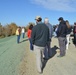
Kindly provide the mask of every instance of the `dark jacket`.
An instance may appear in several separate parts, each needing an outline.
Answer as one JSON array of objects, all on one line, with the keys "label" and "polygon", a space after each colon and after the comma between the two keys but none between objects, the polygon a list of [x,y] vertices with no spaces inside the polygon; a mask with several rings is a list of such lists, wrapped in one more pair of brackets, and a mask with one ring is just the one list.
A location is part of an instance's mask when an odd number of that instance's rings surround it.
[{"label": "dark jacket", "polygon": [[70,28],[67,28],[67,34],[70,34],[72,30],[71,26]]},{"label": "dark jacket", "polygon": [[37,46],[44,47],[45,47],[47,43],[49,40],[49,29],[44,23],[41,23],[37,24],[37,25],[33,27],[32,32],[31,39],[33,44]]},{"label": "dark jacket", "polygon": [[76,34],[75,30],[76,26],[74,26],[73,31],[74,34]]},{"label": "dark jacket", "polygon": [[65,21],[61,21],[56,32],[57,33],[57,37],[66,37],[67,33],[67,26]]}]

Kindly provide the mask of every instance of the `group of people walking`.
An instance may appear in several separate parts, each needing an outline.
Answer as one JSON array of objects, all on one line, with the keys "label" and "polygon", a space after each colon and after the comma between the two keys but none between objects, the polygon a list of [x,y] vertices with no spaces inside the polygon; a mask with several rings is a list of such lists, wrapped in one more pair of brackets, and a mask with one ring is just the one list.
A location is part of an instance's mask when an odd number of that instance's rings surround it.
[{"label": "group of people walking", "polygon": [[22,27],[18,27],[16,31],[17,38],[17,42],[19,45],[20,42],[20,38],[22,33],[22,38],[26,37],[25,36],[25,28],[24,27],[20,28]]},{"label": "group of people walking", "polygon": [[[42,18],[40,16],[36,16],[35,21],[36,21],[36,25],[34,26],[31,24],[29,27],[28,32],[27,30],[27,35],[29,40],[30,46],[30,50],[33,51],[34,50],[36,57],[36,59],[37,69],[40,74],[42,73],[43,64],[43,60],[47,60],[52,56],[51,52],[52,54],[51,50],[52,52],[51,47],[51,45],[53,33],[53,26],[49,23],[49,19],[47,18],[44,19],[44,22],[42,22]],[[57,28],[55,32],[56,32],[56,35],[58,39],[59,43],[60,51],[60,55],[58,55],[58,57],[62,57],[66,55],[66,49],[68,49],[69,43],[71,42],[69,42],[71,30],[72,30],[68,20],[65,21],[63,18],[64,17],[61,17],[58,19],[59,23],[57,26]],[[73,34],[74,32],[74,42],[76,48],[76,23],[74,23]],[[18,36],[18,38],[17,42],[19,43],[20,36],[16,35]],[[19,33],[21,31],[19,29],[21,28],[18,28]]]},{"label": "group of people walking", "polygon": [[[31,33],[31,35],[29,39],[30,40],[31,40],[30,46],[31,44],[30,49],[33,50],[34,50],[36,57],[36,59],[37,69],[39,73],[42,73],[43,59],[44,57],[44,60],[49,59],[51,56],[51,43],[53,32],[53,28],[51,24],[49,23],[49,19],[47,18],[44,19],[44,22],[42,22],[42,18],[40,16],[36,16],[35,21],[36,21],[36,25],[35,26],[31,28],[31,32],[30,30],[28,30],[28,34]],[[56,30],[56,34],[59,42],[60,51],[60,55],[57,57],[62,57],[66,55],[66,49],[68,49],[69,42],[71,30],[71,27],[68,20],[64,21],[63,17],[61,17],[58,19],[59,23],[59,24]],[[73,32],[74,32],[74,40],[76,40],[76,34],[74,31],[76,26],[75,24],[74,28]],[[31,48],[32,46],[33,48],[34,49]]]}]

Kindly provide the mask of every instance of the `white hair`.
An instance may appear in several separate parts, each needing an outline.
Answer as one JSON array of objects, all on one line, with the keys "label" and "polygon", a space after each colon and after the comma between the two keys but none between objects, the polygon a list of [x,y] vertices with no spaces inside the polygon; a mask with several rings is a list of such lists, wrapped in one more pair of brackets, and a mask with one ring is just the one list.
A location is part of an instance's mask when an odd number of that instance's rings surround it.
[{"label": "white hair", "polygon": [[45,23],[49,23],[49,19],[47,18],[45,18],[44,21]]}]

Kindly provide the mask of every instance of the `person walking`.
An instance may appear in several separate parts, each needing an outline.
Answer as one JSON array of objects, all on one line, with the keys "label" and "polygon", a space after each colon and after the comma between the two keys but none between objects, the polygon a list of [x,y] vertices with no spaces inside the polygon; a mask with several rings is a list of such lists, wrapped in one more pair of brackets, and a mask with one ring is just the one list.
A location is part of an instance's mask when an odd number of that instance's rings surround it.
[{"label": "person walking", "polygon": [[22,38],[26,37],[25,36],[25,29],[26,28],[22,27]]},{"label": "person walking", "polygon": [[27,30],[27,34],[30,44],[30,50],[33,50],[33,45],[31,41],[31,35],[33,26],[32,23],[29,27],[28,32]]},{"label": "person walking", "polygon": [[70,39],[71,27],[68,20],[66,20],[67,29],[67,33],[66,37],[67,41],[66,48],[68,51],[69,42],[70,44]]},{"label": "person walking", "polygon": [[67,27],[66,23],[63,18],[64,17],[61,17],[57,20],[59,21],[59,25],[56,33],[57,33],[57,36],[59,41],[60,51],[60,55],[57,57],[60,57],[65,56],[66,52],[66,39],[67,31]]},{"label": "person walking", "polygon": [[18,27],[16,31],[17,38],[17,42],[19,45],[20,41],[21,31],[21,27]]},{"label": "person walking", "polygon": [[49,20],[50,19],[46,18],[45,17],[44,22],[49,29],[49,40],[45,48],[44,54],[45,56],[44,60],[45,58],[46,60],[50,58],[52,55],[51,46],[51,42],[53,34],[53,28],[51,24],[50,25]]},{"label": "person walking", "polygon": [[36,16],[35,21],[36,19],[36,26],[33,27],[32,31],[32,35],[31,36],[32,42],[34,46],[34,50],[36,55],[36,59],[37,69],[40,74],[42,73],[43,62],[43,58],[45,46],[46,46],[49,40],[49,28],[43,23],[42,22],[42,18],[40,16]]},{"label": "person walking", "polygon": [[74,42],[76,48],[76,23],[75,21],[73,30],[74,38]]}]

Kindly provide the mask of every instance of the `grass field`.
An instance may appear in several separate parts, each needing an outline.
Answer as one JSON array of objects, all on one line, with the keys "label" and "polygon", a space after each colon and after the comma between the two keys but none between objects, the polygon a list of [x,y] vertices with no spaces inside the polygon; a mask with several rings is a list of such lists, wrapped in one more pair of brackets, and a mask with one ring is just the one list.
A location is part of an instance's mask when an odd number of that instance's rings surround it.
[{"label": "grass field", "polygon": [[[16,43],[16,36],[10,36],[12,37],[8,37],[1,39],[0,40],[0,75],[17,75],[17,71],[18,73],[17,69],[19,64],[22,60],[22,59],[25,54],[25,42],[23,42],[19,44]],[[21,38],[21,42],[23,40],[25,40]]]}]

